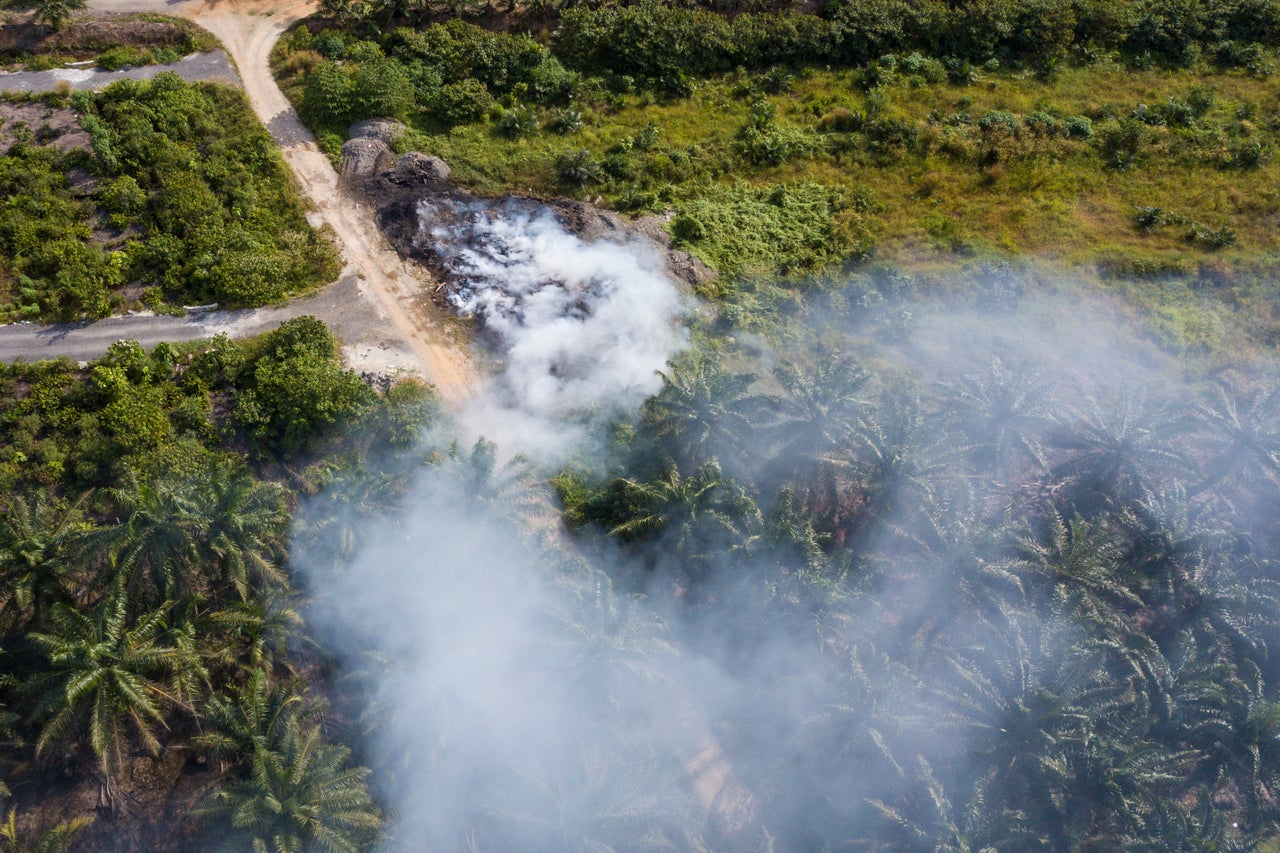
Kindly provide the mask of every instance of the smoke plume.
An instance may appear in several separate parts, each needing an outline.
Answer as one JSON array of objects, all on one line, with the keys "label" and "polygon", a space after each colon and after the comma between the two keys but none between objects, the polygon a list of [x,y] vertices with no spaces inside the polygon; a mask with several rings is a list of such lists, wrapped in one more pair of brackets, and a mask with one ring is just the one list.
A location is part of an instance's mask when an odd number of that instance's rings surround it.
[{"label": "smoke plume", "polygon": [[645,243],[586,242],[567,232],[547,209],[535,214],[513,208],[492,210],[481,205],[423,201],[418,213],[456,282],[448,297],[460,315],[477,318],[484,330],[497,368],[489,386],[460,417],[464,431],[487,437],[541,461],[553,461],[571,449],[579,449],[594,427],[636,406],[661,385],[656,373],[688,340],[676,321],[685,308],[679,289],[662,274],[662,260]]}]

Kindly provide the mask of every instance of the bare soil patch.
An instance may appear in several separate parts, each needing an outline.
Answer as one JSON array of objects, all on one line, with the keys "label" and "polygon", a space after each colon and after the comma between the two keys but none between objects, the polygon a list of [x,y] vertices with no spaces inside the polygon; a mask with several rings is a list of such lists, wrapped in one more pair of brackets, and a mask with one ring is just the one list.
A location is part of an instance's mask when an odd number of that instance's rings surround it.
[{"label": "bare soil patch", "polygon": [[10,146],[30,133],[37,144],[51,145],[64,153],[75,149],[90,150],[90,138],[80,125],[72,109],[56,107],[42,102],[9,102],[0,100],[0,151],[8,150]]}]

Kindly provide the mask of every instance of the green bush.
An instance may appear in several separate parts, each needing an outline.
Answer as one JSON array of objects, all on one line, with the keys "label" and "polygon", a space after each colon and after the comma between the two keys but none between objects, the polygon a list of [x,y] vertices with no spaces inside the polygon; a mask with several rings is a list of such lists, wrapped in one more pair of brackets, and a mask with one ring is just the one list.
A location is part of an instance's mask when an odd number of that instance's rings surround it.
[{"label": "green bush", "polygon": [[494,105],[494,99],[483,83],[473,79],[464,79],[441,87],[431,108],[436,117],[447,124],[460,124],[476,121],[487,115]]},{"label": "green bush", "polygon": [[402,119],[408,116],[415,105],[416,95],[415,85],[408,71],[394,59],[375,58],[363,61],[354,74],[352,84],[354,89],[353,114],[356,118],[385,117]]},{"label": "green bush", "polygon": [[307,75],[304,83],[301,112],[308,121],[318,125],[340,125],[350,121],[356,106],[356,81],[345,67],[335,62],[322,62]]},{"label": "green bush", "polygon": [[234,404],[236,421],[256,439],[263,450],[271,453],[288,454],[300,449],[323,430],[350,420],[371,403],[375,396],[353,371],[342,369],[338,359],[337,342],[324,324],[312,317],[303,316],[289,321],[268,335],[258,356],[241,370]]}]

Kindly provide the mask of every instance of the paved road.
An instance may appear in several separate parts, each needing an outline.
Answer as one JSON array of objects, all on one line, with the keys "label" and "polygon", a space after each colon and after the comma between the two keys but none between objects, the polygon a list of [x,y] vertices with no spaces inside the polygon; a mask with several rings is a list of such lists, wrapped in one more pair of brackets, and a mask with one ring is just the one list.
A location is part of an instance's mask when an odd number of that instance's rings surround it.
[{"label": "paved road", "polygon": [[71,67],[34,72],[27,71],[0,73],[0,91],[17,92],[40,92],[53,91],[59,83],[68,82],[75,90],[103,88],[121,79],[150,79],[162,72],[171,71],[188,81],[209,81],[238,86],[242,83],[225,51],[216,50],[190,55],[174,63],[134,67],[111,71],[89,67]]},{"label": "paved road", "polygon": [[93,322],[58,325],[19,324],[0,326],[0,361],[6,362],[42,360],[65,356],[78,361],[92,360],[103,355],[111,344],[121,339],[134,339],[149,348],[161,342],[182,342],[225,334],[235,338],[242,338],[272,330],[293,317],[310,314],[329,319],[339,337],[343,337],[342,308],[360,300],[359,284],[354,276],[348,276],[315,295],[294,301],[282,307],[232,311],[192,312],[183,318],[143,313],[109,318]]}]

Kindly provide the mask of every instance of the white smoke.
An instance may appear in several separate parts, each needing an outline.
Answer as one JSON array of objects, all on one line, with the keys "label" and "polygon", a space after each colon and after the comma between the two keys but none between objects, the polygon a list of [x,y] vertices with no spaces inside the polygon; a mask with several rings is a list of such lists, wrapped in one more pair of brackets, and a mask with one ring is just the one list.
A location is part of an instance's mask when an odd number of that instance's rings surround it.
[{"label": "white smoke", "polygon": [[661,386],[656,371],[687,344],[687,334],[676,321],[686,307],[680,291],[663,273],[662,260],[650,245],[638,241],[625,244],[604,240],[587,243],[563,229],[548,210],[534,215],[509,208],[499,218],[478,205],[448,207],[423,201],[418,213],[445,265],[458,280],[448,297],[460,314],[480,319],[493,345],[498,368],[489,385],[460,415],[460,426],[473,436],[484,435],[505,448],[544,462],[553,462],[584,443],[599,423],[634,408]]}]

